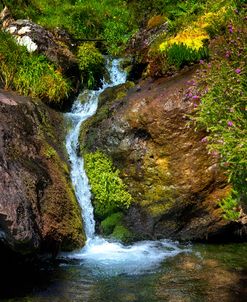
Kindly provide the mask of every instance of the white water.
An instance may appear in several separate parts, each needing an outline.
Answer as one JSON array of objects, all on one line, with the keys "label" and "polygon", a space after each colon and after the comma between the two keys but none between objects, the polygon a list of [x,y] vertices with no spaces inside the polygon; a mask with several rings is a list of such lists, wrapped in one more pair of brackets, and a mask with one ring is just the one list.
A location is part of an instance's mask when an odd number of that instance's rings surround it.
[{"label": "white water", "polygon": [[[110,74],[110,83],[104,82],[102,89],[95,91],[90,91],[86,94],[81,94],[75,102],[70,113],[66,114],[72,125],[71,129],[66,139],[66,146],[71,164],[71,177],[77,198],[82,210],[82,218],[84,223],[84,227],[87,240],[85,247],[79,251],[66,255],[68,258],[80,260],[83,265],[98,273],[117,274],[125,273],[130,274],[136,274],[149,271],[155,268],[166,258],[174,256],[181,252],[189,250],[177,246],[178,244],[167,240],[157,241],[146,241],[138,242],[130,246],[126,246],[118,242],[111,241],[95,235],[95,223],[93,213],[93,207],[91,201],[91,196],[89,183],[85,172],[83,159],[79,157],[77,152],[80,127],[85,120],[94,115],[97,109],[99,94],[107,88],[118,85],[126,81],[126,76],[124,72],[119,69],[119,60],[114,60],[106,65]],[[81,100],[84,98],[83,103]]]}]

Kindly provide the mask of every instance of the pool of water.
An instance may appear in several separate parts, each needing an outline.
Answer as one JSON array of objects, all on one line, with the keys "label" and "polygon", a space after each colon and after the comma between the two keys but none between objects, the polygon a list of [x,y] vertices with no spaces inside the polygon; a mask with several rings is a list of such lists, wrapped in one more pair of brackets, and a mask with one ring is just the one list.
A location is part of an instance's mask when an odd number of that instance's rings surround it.
[{"label": "pool of water", "polygon": [[[20,273],[18,280],[14,277],[7,282],[0,281],[3,287],[0,292],[0,300],[6,302],[132,302],[136,301],[141,302],[182,301],[206,301],[235,302],[247,301],[247,244],[209,245],[197,244],[192,246],[179,246],[182,251],[166,258],[160,263],[145,271],[139,271],[133,275],[128,267],[130,263],[126,262],[126,271],[111,269],[111,264],[101,267],[94,261],[88,262],[81,259],[62,259],[56,264],[44,267],[35,273],[30,273],[26,277],[24,271]],[[145,261],[150,261],[149,257],[141,259]]]}]

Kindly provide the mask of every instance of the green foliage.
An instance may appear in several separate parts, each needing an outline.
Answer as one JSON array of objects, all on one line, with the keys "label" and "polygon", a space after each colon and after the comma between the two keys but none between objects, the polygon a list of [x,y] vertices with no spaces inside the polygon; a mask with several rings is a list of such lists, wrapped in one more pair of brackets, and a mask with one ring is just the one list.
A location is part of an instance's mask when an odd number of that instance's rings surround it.
[{"label": "green foliage", "polygon": [[133,239],[133,235],[125,226],[121,225],[117,225],[114,229],[114,230],[111,236],[116,239],[119,240],[120,240],[127,243],[128,242],[132,241]]},{"label": "green foliage", "polygon": [[109,216],[105,219],[102,221],[100,225],[104,235],[109,235],[113,233],[115,226],[121,224],[122,222],[123,217],[123,213],[122,212],[118,212]]},{"label": "green foliage", "polygon": [[207,66],[203,65],[200,75],[199,85],[202,93],[201,102],[196,114],[196,120],[199,125],[205,127],[208,132],[207,140],[209,144],[209,148],[214,156],[219,156],[223,167],[228,171],[229,179],[238,195],[238,200],[247,201],[247,64],[247,29],[243,15],[236,13],[236,19],[229,24],[229,29],[223,37],[219,37],[215,42],[213,51],[211,64]]},{"label": "green foliage", "polygon": [[229,196],[219,203],[219,205],[223,211],[224,213],[223,215],[224,219],[231,220],[236,220],[239,218],[240,214],[238,210],[238,208],[237,193],[233,191]]},{"label": "green foliage", "polygon": [[199,60],[208,58],[209,52],[208,54],[208,49],[205,47],[198,49],[200,50],[193,49],[183,44],[174,44],[168,48],[167,51],[167,61],[169,65],[173,65],[178,69],[182,67],[187,64],[188,64],[200,61]]},{"label": "green foliage", "polygon": [[95,84],[95,80],[96,80],[101,77],[99,76],[102,75],[104,69],[104,65],[105,61],[103,56],[95,46],[95,44],[93,43],[87,42],[89,43],[85,43],[78,47],[78,55],[77,55],[79,62],[79,67],[83,74],[83,79],[84,83],[89,89],[93,88]]},{"label": "green foliage", "polygon": [[51,29],[57,27],[64,28],[77,39],[101,39],[105,40],[109,53],[115,55],[123,50],[123,46],[128,40],[133,32],[136,28],[135,21],[133,15],[126,4],[126,1],[118,0],[113,1],[111,0],[93,0],[89,1],[85,0],[79,0],[75,1],[67,0],[56,0],[52,1],[46,0],[20,1],[17,2],[10,0],[5,2],[7,3],[16,18],[29,18],[42,25]]},{"label": "green foliage", "polygon": [[89,180],[93,196],[93,200],[95,211],[96,217],[103,218],[121,209],[127,209],[130,205],[132,201],[131,195],[127,192],[126,187],[119,176],[119,171],[114,168],[112,163],[110,159],[100,151],[93,153],[89,153],[85,154],[84,158],[85,162],[85,167]]},{"label": "green foliage", "polygon": [[70,90],[70,85],[68,81],[62,77],[61,73],[51,64],[50,65],[44,56],[28,53],[25,47],[17,45],[14,39],[7,32],[0,31],[0,38],[1,42],[0,47],[0,59],[1,63],[0,70],[0,84],[6,89],[13,89],[26,96],[38,97],[48,102],[58,102],[67,97]]},{"label": "green foliage", "polygon": [[51,159],[56,157],[57,155],[57,153],[55,149],[49,145],[48,145],[46,149],[45,150],[44,154],[47,159]]}]

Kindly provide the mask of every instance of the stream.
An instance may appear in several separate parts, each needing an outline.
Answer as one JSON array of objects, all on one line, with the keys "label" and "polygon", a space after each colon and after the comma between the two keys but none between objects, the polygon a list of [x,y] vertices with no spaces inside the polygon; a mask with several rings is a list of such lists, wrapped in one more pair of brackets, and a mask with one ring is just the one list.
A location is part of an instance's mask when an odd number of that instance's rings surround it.
[{"label": "stream", "polygon": [[119,242],[103,238],[95,233],[95,224],[89,183],[84,168],[83,158],[78,156],[78,141],[81,124],[96,112],[99,94],[106,89],[125,82],[126,76],[119,66],[120,60],[108,61],[107,66],[110,77],[109,82],[104,82],[101,89],[81,94],[75,102],[70,113],[65,114],[72,125],[66,139],[66,146],[71,164],[71,178],[77,198],[82,210],[82,217],[87,240],[84,248],[72,253],[65,253],[60,256],[56,265],[45,267],[35,273],[23,278],[16,284],[12,284],[10,289],[6,290],[6,298],[0,301],[11,302],[125,302],[155,302],[168,301],[172,302],[203,301],[247,301],[247,244],[210,245],[198,244],[182,244],[167,240],[137,242],[131,245],[124,245]]}]

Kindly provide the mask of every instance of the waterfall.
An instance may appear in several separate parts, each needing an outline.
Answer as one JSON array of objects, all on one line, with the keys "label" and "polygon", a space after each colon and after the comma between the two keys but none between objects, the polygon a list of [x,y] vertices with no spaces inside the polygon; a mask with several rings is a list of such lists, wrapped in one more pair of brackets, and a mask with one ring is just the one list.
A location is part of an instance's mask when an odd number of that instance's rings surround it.
[{"label": "waterfall", "polygon": [[89,268],[98,272],[103,270],[110,274],[118,274],[122,273],[135,274],[152,269],[161,263],[165,258],[170,257],[187,250],[175,243],[168,240],[152,241],[146,241],[138,242],[130,246],[125,246],[119,242],[107,240],[99,236],[95,235],[95,222],[93,212],[93,207],[91,201],[91,193],[88,179],[84,169],[84,161],[78,154],[80,126],[83,122],[96,113],[99,95],[107,88],[115,86],[126,82],[126,74],[120,68],[120,60],[107,60],[107,67],[110,77],[110,82],[104,81],[101,90],[92,90],[82,94],[78,98],[75,102],[70,113],[65,113],[71,124],[71,129],[68,134],[66,140],[66,146],[71,165],[71,178],[75,193],[82,210],[82,217],[87,241],[85,246],[82,250],[66,255],[66,257],[80,260]]},{"label": "waterfall", "polygon": [[71,178],[75,191],[76,196],[82,210],[82,216],[84,224],[85,233],[88,240],[93,239],[95,232],[95,223],[93,213],[93,207],[91,201],[91,194],[87,176],[84,169],[84,162],[82,157],[78,157],[78,143],[81,124],[90,117],[95,114],[98,104],[98,97],[106,88],[125,83],[126,79],[126,74],[119,69],[119,60],[115,60],[111,61],[107,60],[107,67],[110,77],[109,83],[104,81],[101,89],[88,91],[86,95],[86,99],[81,100],[82,95],[80,95],[74,104],[70,113],[67,113],[67,116],[71,122],[72,126],[71,130],[66,139],[66,146],[71,164]]}]

